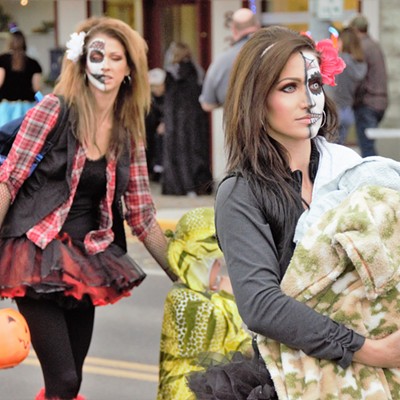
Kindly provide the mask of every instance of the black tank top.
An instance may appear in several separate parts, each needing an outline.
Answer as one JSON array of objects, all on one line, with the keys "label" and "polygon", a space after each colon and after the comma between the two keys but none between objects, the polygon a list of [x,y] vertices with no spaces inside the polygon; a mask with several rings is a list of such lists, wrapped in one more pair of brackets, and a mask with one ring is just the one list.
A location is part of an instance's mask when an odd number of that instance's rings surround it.
[{"label": "black tank top", "polygon": [[71,238],[77,240],[83,240],[85,236],[89,231],[97,229],[99,225],[99,205],[100,201],[104,196],[106,192],[106,168],[107,162],[105,156],[97,160],[91,160],[87,159],[82,173],[72,205],[66,220],[61,231],[68,233]]}]

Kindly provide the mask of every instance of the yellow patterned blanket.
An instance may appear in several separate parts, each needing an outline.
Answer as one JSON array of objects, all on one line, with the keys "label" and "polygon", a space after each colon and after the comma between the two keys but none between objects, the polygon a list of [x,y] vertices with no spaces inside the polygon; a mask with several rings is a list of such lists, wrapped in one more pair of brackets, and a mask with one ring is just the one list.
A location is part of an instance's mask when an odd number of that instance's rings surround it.
[{"label": "yellow patterned blanket", "polygon": [[[355,190],[338,206],[325,213],[307,231],[297,246],[281,285],[283,292],[367,337],[381,338],[400,328],[400,192],[380,186],[367,185]],[[353,362],[347,369],[343,369],[334,362],[316,359],[265,337],[259,337],[259,346],[275,385],[279,399],[323,400],[344,399],[353,400],[362,399],[367,400],[400,399],[400,370],[374,368]]]},{"label": "yellow patterned blanket", "polygon": [[174,283],[167,295],[165,302],[160,345],[160,361],[159,382],[157,400],[195,400],[195,395],[188,389],[186,378],[190,372],[199,371],[205,369],[199,364],[202,353],[215,353],[228,354],[233,351],[241,351],[245,353],[251,351],[251,336],[244,328],[233,295],[225,291],[216,291],[209,289],[210,275],[215,261],[223,257],[216,238],[214,220],[214,209],[206,207],[190,210],[179,221],[175,232],[169,242],[167,255],[170,266],[180,279],[180,283]]}]

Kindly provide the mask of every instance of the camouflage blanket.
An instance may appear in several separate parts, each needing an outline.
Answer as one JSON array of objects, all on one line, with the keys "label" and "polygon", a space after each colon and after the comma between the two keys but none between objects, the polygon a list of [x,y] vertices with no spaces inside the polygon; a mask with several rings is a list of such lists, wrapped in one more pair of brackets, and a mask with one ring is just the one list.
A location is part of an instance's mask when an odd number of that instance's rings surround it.
[{"label": "camouflage blanket", "polygon": [[[400,328],[400,268],[400,192],[383,186],[365,185],[353,191],[337,206],[322,214],[305,232],[298,244],[281,285],[283,292],[310,306],[317,311],[349,327],[362,335],[372,338],[381,338]],[[398,399],[400,391],[400,370],[374,368],[353,362],[348,368],[343,369],[334,362],[314,358],[265,337],[259,337],[259,346],[275,385],[279,399],[299,399],[303,400],[360,399]]]}]

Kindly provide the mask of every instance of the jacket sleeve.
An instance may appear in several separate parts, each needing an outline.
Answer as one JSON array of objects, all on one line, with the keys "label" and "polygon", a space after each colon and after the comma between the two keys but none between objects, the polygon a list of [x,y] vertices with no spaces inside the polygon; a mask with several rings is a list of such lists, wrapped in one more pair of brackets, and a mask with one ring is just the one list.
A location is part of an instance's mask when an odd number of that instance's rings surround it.
[{"label": "jacket sleeve", "polygon": [[228,179],[221,184],[216,197],[216,227],[218,239],[225,257],[234,293],[240,314],[250,330],[302,351],[313,357],[335,361],[344,368],[351,364],[353,353],[363,345],[365,339],[346,327],[316,312],[304,304],[284,294],[280,287],[281,278],[277,254],[270,228],[254,197],[243,179],[234,177]]},{"label": "jacket sleeve", "polygon": [[142,242],[156,221],[156,213],[155,206],[153,202],[150,190],[146,160],[144,144],[139,142],[137,149],[132,145],[131,153],[130,172],[128,187],[124,195],[124,200],[126,208],[125,218],[132,231],[133,235],[137,236]]}]

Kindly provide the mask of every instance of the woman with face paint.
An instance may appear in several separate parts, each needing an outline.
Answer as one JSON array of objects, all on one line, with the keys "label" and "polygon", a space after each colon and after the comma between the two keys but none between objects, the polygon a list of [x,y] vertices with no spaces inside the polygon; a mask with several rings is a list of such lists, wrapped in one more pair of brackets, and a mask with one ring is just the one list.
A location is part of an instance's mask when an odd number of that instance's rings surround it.
[{"label": "woman with face paint", "polygon": [[[42,368],[45,385],[35,399],[84,399],[78,394],[81,384],[83,363],[90,347],[96,306],[111,304],[130,294],[131,290],[143,281],[146,273],[127,255],[124,220],[172,280],[176,277],[170,270],[166,258],[166,239],[156,220],[155,209],[150,193],[144,146],[145,139],[144,116],[150,101],[147,62],[147,47],[142,37],[122,21],[105,17],[87,20],[81,24],[68,42],[61,73],[53,93],[48,95],[27,114],[7,159],[0,170],[0,211],[2,224],[0,234],[0,296],[15,299],[19,309],[28,322],[34,347]],[[30,166],[60,116],[62,116],[62,128],[46,156],[28,179]]]},{"label": "woman with face paint", "polygon": [[[257,335],[272,339],[291,348],[298,349],[315,358],[333,361],[345,369],[354,361],[377,367],[400,367],[400,336],[397,332],[381,340],[370,340],[287,295],[281,290],[281,283],[294,251],[294,233],[300,215],[310,207],[315,192],[342,172],[360,161],[359,155],[349,148],[328,142],[337,131],[337,116],[332,102],[325,94],[323,84],[334,84],[334,76],[343,70],[344,64],[337,56],[337,51],[326,41],[317,44],[310,38],[282,27],[269,27],[257,31],[245,45],[238,56],[232,72],[224,110],[225,140],[228,157],[228,176],[220,183],[216,197],[216,232],[227,266],[239,312],[248,328]],[[204,375],[196,374],[189,381],[190,388],[202,399],[220,398],[219,393],[232,393],[230,399],[274,399],[276,395],[264,365],[257,365],[258,370],[265,368],[265,377],[254,374],[252,382],[246,381],[242,387],[240,370],[237,360],[225,369],[218,379],[219,369],[211,368]]]}]

